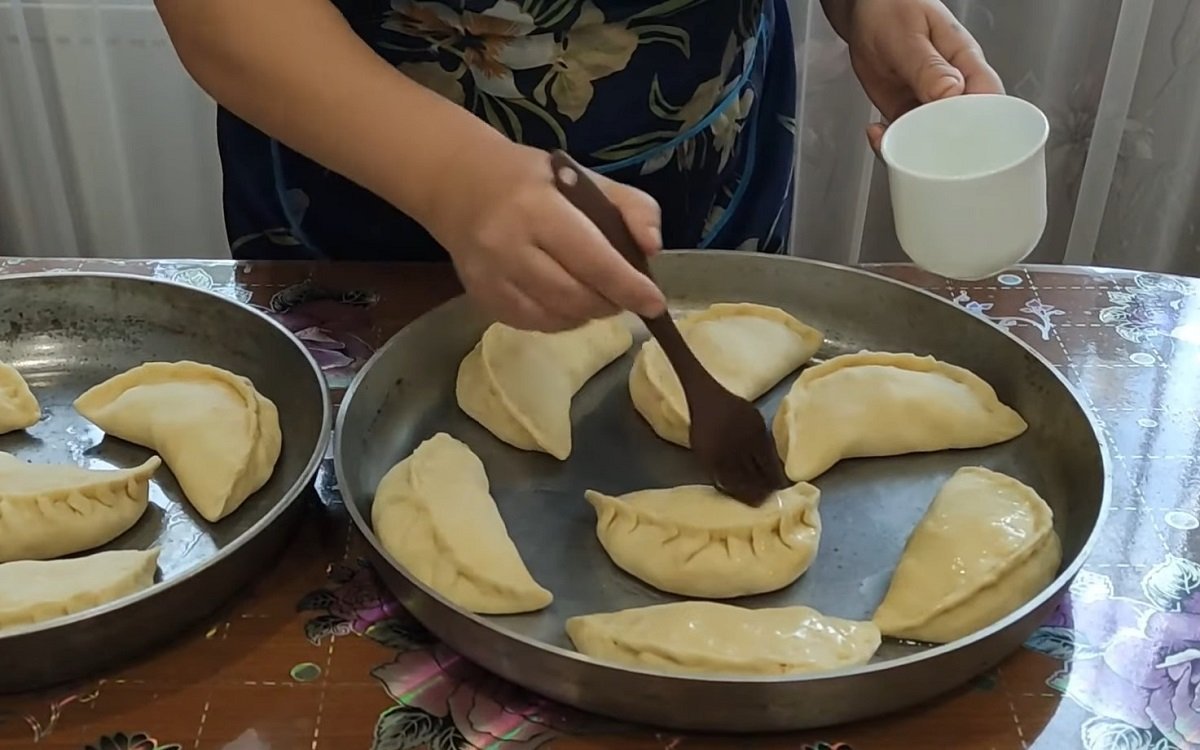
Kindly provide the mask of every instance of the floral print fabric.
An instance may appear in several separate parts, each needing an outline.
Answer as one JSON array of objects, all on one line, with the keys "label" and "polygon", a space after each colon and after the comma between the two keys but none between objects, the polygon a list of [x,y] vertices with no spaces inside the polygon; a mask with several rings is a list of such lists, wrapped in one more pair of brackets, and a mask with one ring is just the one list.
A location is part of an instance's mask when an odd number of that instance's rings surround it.
[{"label": "floral print fabric", "polygon": [[[713,247],[780,252],[790,229],[794,155],[795,68],[785,0],[374,0],[334,0],[349,23],[373,49],[407,76],[468,110],[515,141],[545,149],[564,148],[588,167],[649,192],[662,204],[667,247]],[[265,136],[223,109],[217,119],[224,172],[227,232],[236,258],[323,257],[362,259],[434,260],[445,254],[421,227],[382,200]]]}]

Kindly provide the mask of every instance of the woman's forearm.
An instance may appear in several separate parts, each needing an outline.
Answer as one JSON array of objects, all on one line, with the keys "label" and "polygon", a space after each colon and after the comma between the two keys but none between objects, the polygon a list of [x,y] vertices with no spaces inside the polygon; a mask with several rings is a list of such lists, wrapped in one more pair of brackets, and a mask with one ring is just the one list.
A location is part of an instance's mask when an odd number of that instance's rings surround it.
[{"label": "woman's forearm", "polygon": [[822,7],[826,16],[836,33],[844,39],[848,39],[849,30],[851,25],[853,10],[856,0],[821,0]]},{"label": "woman's forearm", "polygon": [[185,67],[205,90],[230,111],[294,149],[367,188],[423,223],[429,221],[441,172],[453,158],[457,144],[489,138],[506,143],[502,135],[466,111],[403,76],[359,39],[329,0],[156,0],[157,6]]}]

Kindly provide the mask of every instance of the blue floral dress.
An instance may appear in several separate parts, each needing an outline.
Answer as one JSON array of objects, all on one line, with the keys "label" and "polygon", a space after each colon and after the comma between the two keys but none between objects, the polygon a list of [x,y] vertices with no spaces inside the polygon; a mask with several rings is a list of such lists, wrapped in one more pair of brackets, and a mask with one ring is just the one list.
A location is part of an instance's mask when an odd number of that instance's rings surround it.
[{"label": "blue floral dress", "polygon": [[[795,65],[785,0],[333,0],[359,35],[404,74],[464,107],[517,142],[546,149],[564,148],[587,167],[652,194],[662,206],[666,247],[707,247],[779,252],[786,246],[790,226],[794,160]],[[227,230],[235,258],[443,260],[446,254],[420,225],[377,197],[257,131],[223,109],[217,116]]]}]

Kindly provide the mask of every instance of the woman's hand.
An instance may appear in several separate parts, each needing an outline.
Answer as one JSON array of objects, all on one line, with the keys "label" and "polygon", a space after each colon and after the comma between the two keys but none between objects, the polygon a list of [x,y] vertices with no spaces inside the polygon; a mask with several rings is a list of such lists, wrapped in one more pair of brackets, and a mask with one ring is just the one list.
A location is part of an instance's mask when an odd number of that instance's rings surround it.
[{"label": "woman's hand", "polygon": [[[591,222],[556,190],[547,152],[489,138],[464,148],[434,184],[426,226],[450,254],[466,292],[501,321],[518,328],[547,331],[563,330],[626,309],[652,317],[662,312],[666,302],[655,284],[625,261]],[[661,248],[661,222],[659,204],[645,193],[594,174],[592,178],[620,210],[639,244],[650,255]]]},{"label": "woman's hand", "polygon": [[[591,223],[554,188],[548,154],[516,145],[469,112],[403,76],[357,36],[333,3],[321,0],[155,0],[186,67],[208,92],[234,113],[312,159],[367,188],[420,222],[448,249],[467,291],[500,320],[526,329],[560,330],[624,309],[656,316],[666,305],[658,288],[624,261]],[[650,254],[661,246],[659,209],[653,198],[598,176],[596,181],[621,210],[639,243]]]},{"label": "woman's hand", "polygon": [[[979,45],[940,0],[823,0],[832,24],[848,43],[853,67],[867,95],[888,123],[920,104],[965,93],[1004,93],[1003,82],[987,62]],[[886,124],[876,123],[868,127],[868,137],[874,150],[878,150]]]}]

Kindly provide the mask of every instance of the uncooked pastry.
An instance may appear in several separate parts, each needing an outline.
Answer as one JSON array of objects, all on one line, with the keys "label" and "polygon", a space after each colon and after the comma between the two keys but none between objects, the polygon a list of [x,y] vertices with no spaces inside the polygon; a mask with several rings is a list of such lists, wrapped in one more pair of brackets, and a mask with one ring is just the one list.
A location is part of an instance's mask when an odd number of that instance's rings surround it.
[{"label": "uncooked pastry", "polygon": [[0,362],[0,434],[27,428],[36,424],[41,416],[39,404],[23,378],[16,369],[9,365]]},{"label": "uncooked pastry", "polygon": [[504,442],[524,450],[544,452],[564,461],[572,451],[571,402],[577,392],[596,374],[632,347],[632,333],[622,316],[589,322],[578,329],[553,334],[518,330],[499,323],[490,326],[477,344],[461,363],[456,380],[456,397],[462,410]]},{"label": "uncooked pastry", "polygon": [[145,551],[133,550],[106,551],[83,557],[44,561],[19,561],[0,564],[0,630],[46,621],[102,606],[123,597],[150,587],[154,581],[159,549]]},{"label": "uncooked pastry", "polygon": [[217,367],[188,361],[172,363],[154,362],[141,365],[91,388],[75,401],[77,411],[109,435],[156,450],[171,470],[189,501],[204,518],[213,523],[231,514],[269,479],[281,452],[281,434],[277,407],[257,390],[249,379]]},{"label": "uncooked pastry", "polygon": [[820,491],[812,485],[801,483],[772,495],[759,508],[749,507],[708,486],[698,485],[634,492],[616,498],[589,490],[585,496],[597,511],[597,537],[617,567],[659,589],[684,596],[717,599],[752,595],[777,590],[791,584],[808,569],[817,553],[821,527],[818,509]]},{"label": "uncooked pastry", "polygon": [[981,467],[966,467],[956,472],[942,487],[907,543],[884,600],[872,618],[885,636],[944,644],[985,628],[1027,603],[1052,581],[1062,560],[1061,543],[1053,527],[1053,512],[1036,491],[1013,478]]},{"label": "uncooked pastry", "polygon": [[[681,318],[677,325],[698,359],[719,382],[735,394],[750,400],[758,398],[811,358],[823,343],[823,334],[779,308],[749,303],[719,303]],[[679,380],[657,341],[651,338],[642,345],[629,375],[630,396],[636,409],[661,438],[682,446],[688,446],[690,424],[687,403]]]},{"label": "uncooked pastry", "polygon": [[553,595],[536,583],[522,561],[490,493],[488,477],[480,460],[465,444],[442,432],[418,446],[414,453],[389,470],[378,485],[372,508],[373,529],[388,553],[420,581],[454,603],[473,612],[485,614],[511,614],[534,611],[550,605]]},{"label": "uncooked pastry", "polygon": [[7,453],[0,452],[0,563],[16,560],[44,560],[76,553],[106,544],[132,527],[147,509],[151,478],[162,462],[156,455],[137,468],[114,470],[91,470],[72,465],[48,465],[30,464]]},{"label": "uncooked pastry", "polygon": [[567,619],[566,630],[577,651],[597,659],[662,672],[759,675],[782,675],[818,672],[859,665],[868,662],[880,645],[880,633],[874,624],[825,616],[811,608],[800,606],[754,610],[721,603],[688,601]]},{"label": "uncooked pastry", "polygon": [[810,481],[844,459],[983,447],[1012,439],[1025,431],[1028,425],[1017,412],[1000,402],[992,387],[970,371],[929,357],[900,353],[862,352],[833,358],[802,372],[781,404],[773,423],[773,433],[788,476],[794,481]]}]

